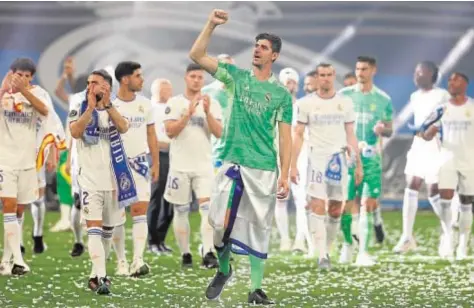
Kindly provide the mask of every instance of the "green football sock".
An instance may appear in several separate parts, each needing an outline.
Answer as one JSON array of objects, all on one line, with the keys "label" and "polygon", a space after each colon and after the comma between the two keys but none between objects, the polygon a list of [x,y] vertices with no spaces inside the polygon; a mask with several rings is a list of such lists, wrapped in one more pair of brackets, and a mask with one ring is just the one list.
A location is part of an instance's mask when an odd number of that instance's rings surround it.
[{"label": "green football sock", "polygon": [[250,265],[251,269],[251,292],[253,292],[257,289],[261,289],[263,277],[264,275],[264,259],[259,258],[255,256],[249,254]]},{"label": "green football sock", "polygon": [[360,218],[360,241],[361,241],[360,245],[360,249],[363,251],[367,252],[371,238],[372,238],[374,221],[374,213],[372,212],[365,212],[367,211],[361,209]]},{"label": "green football sock", "polygon": [[353,244],[352,231],[351,233],[352,218],[352,214],[350,213],[343,213],[341,220],[341,227],[344,238],[344,242],[351,245]]},{"label": "green football sock", "polygon": [[230,258],[231,244],[230,243],[226,244],[225,244],[223,248],[219,248],[217,251],[217,255],[219,263],[219,271],[223,273],[224,275],[228,275],[230,270],[230,266],[229,261],[230,263]]}]

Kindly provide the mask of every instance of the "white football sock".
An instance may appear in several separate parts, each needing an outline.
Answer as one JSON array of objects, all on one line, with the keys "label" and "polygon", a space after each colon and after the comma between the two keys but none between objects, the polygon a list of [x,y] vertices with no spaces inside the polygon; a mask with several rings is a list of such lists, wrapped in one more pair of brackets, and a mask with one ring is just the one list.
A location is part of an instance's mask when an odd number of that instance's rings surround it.
[{"label": "white football sock", "polygon": [[275,213],[275,222],[280,235],[281,240],[284,241],[290,241],[289,234],[288,212],[287,207],[288,203],[287,200],[277,200],[276,202]]},{"label": "white football sock", "polygon": [[352,214],[351,230],[351,234],[354,236],[355,235],[360,241],[359,226],[359,214]]},{"label": "white football sock", "polygon": [[126,239],[125,232],[125,228],[123,223],[122,225],[114,227],[113,238],[113,246],[117,256],[117,263],[119,263],[124,260],[126,260],[125,247],[125,237]]},{"label": "white football sock", "polygon": [[405,188],[403,204],[402,212],[403,218],[403,232],[402,237],[406,240],[413,239],[413,229],[416,215],[418,207],[418,192],[414,190],[408,189],[410,188]]},{"label": "white football sock", "polygon": [[108,229],[104,229],[104,226],[102,229],[102,241],[104,252],[105,259],[106,261],[109,257],[112,243],[113,230],[113,226],[111,230],[110,227]]},{"label": "white football sock", "polygon": [[106,269],[105,254],[103,245],[102,240],[102,228],[98,227],[92,227],[88,229],[88,249],[89,253],[92,263],[93,267],[93,271],[99,279],[106,276]]},{"label": "white football sock", "polygon": [[459,245],[463,245],[463,247],[468,247],[469,243],[469,238],[470,236],[473,219],[472,206],[472,204],[461,204],[460,208],[459,217]]},{"label": "white football sock", "polygon": [[44,197],[41,197],[36,201],[32,203],[31,207],[31,211],[33,219],[34,224],[33,231],[33,236],[42,236],[43,234],[43,230],[45,211]]},{"label": "white football sock", "polygon": [[17,218],[16,213],[4,213],[4,231],[7,235],[7,240],[10,249],[13,255],[14,263],[20,265],[24,265],[24,261],[21,253],[20,244],[20,240],[19,236],[20,234],[19,230],[19,226]]},{"label": "white football sock", "polygon": [[60,221],[67,222],[69,223],[70,222],[71,210],[71,206],[69,205],[61,204],[60,207]]},{"label": "white football sock", "polygon": [[460,217],[460,213],[461,209],[460,210],[461,205],[459,197],[459,196],[456,191],[455,193],[451,203],[452,218],[453,224],[456,224],[458,221]]},{"label": "white football sock", "polygon": [[19,226],[19,230],[20,244],[22,246],[24,246],[23,239],[23,229],[24,217],[24,213],[20,216],[22,217],[17,217],[18,222]]},{"label": "white football sock", "polygon": [[3,252],[2,261],[0,262],[5,263],[10,262],[11,258],[12,258],[13,254],[12,250],[11,250],[7,234],[7,229],[6,231],[5,225],[7,222],[7,221],[11,220],[10,215],[12,214],[5,213],[4,216],[4,232]]},{"label": "white football sock", "polygon": [[319,258],[320,260],[327,257],[327,244],[326,221],[326,215],[319,215],[311,212],[309,222],[309,226],[313,241],[313,244],[316,251],[319,251]]},{"label": "white football sock", "polygon": [[82,235],[81,216],[81,211],[74,206],[71,210],[71,222],[74,235],[75,239],[75,243],[81,243],[83,242]]},{"label": "white football sock", "polygon": [[441,211],[440,214],[441,223],[443,230],[444,234],[450,238],[451,238],[452,234],[452,213],[450,208],[451,202],[451,200],[441,199],[440,200]]},{"label": "white football sock", "polygon": [[341,218],[339,217],[335,218],[330,216],[327,219],[326,226],[327,248],[327,252],[330,253],[332,245],[338,234],[340,229],[341,229],[340,222],[341,222]]},{"label": "white football sock", "polygon": [[203,245],[203,255],[213,250],[213,229],[209,222],[208,216],[209,214],[209,201],[206,201],[199,205],[199,210],[201,218],[201,225],[200,227],[201,237]]},{"label": "white football sock", "polygon": [[189,213],[190,209],[190,205],[189,204],[185,205],[174,205],[174,212],[173,227],[178,246],[182,254],[190,253],[189,241],[190,235]]},{"label": "white football sock", "polygon": [[374,224],[375,226],[379,226],[383,224],[382,212],[381,207],[379,204],[374,211]]},{"label": "white football sock", "polygon": [[147,219],[146,215],[136,216],[132,217],[133,222],[132,229],[132,235],[134,251],[134,259],[143,257],[145,247],[148,234]]},{"label": "white football sock", "polygon": [[428,198],[428,199],[430,203],[433,208],[434,213],[441,219],[441,212],[442,210],[440,202],[440,195],[438,194],[436,195]]}]

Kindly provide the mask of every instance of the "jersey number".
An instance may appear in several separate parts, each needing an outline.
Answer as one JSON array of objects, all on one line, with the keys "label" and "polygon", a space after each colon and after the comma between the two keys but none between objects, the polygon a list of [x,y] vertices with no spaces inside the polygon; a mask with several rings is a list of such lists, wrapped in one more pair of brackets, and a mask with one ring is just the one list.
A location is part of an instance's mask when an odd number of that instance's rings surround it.
[{"label": "jersey number", "polygon": [[82,195],[82,205],[84,205],[84,206],[89,204],[88,200],[87,199],[89,195],[89,193],[87,192],[83,192]]},{"label": "jersey number", "polygon": [[311,175],[311,182],[322,183],[322,173],[318,171],[312,170]]},{"label": "jersey number", "polygon": [[178,178],[172,178],[171,175],[168,179],[168,188],[176,190],[179,188],[178,182]]},{"label": "jersey number", "polygon": [[0,183],[4,182],[3,181],[3,175],[2,174],[3,170],[0,170]]}]

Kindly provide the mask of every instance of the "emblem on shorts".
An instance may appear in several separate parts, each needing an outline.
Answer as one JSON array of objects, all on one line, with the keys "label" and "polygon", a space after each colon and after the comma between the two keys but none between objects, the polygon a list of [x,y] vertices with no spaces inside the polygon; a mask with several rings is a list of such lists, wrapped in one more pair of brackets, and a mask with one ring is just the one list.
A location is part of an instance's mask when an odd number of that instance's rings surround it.
[{"label": "emblem on shorts", "polygon": [[69,117],[72,117],[77,116],[78,112],[75,110],[71,110],[69,114]]},{"label": "emblem on shorts", "polygon": [[144,107],[140,105],[138,109],[138,110],[140,113],[144,113]]},{"label": "emblem on shorts", "polygon": [[125,173],[122,173],[119,178],[119,181],[120,187],[123,191],[127,191],[129,190],[131,186],[131,182],[130,181]]},{"label": "emblem on shorts", "polygon": [[344,110],[343,109],[342,105],[340,104],[339,103],[337,109],[340,111]]},{"label": "emblem on shorts", "polygon": [[168,105],[165,110],[165,114],[169,114],[171,110],[171,109]]},{"label": "emblem on shorts", "polygon": [[271,102],[270,101],[272,97],[271,98],[271,93],[266,93],[265,95],[265,99],[267,102]]},{"label": "emblem on shorts", "polygon": [[86,215],[87,213],[88,215],[89,211],[88,207],[84,207],[84,208],[83,210]]}]

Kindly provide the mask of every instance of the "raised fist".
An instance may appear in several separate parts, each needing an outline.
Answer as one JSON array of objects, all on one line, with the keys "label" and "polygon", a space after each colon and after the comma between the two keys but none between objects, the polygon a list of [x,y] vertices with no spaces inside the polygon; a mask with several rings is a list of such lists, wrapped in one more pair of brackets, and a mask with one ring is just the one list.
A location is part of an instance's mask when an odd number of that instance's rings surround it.
[{"label": "raised fist", "polygon": [[214,9],[211,13],[209,17],[209,21],[214,25],[221,25],[226,23],[228,19],[228,13],[223,10],[218,9]]}]

